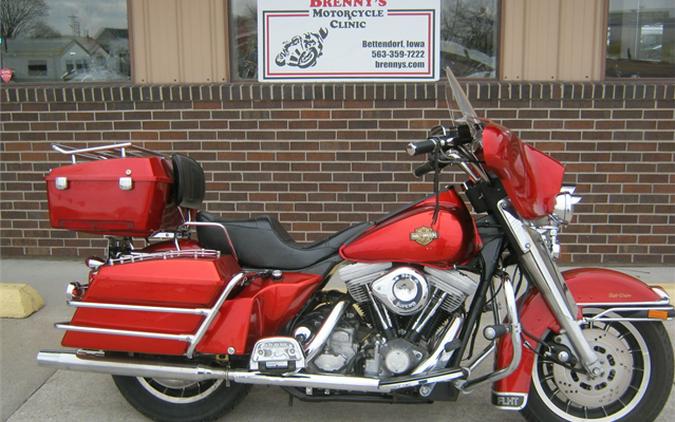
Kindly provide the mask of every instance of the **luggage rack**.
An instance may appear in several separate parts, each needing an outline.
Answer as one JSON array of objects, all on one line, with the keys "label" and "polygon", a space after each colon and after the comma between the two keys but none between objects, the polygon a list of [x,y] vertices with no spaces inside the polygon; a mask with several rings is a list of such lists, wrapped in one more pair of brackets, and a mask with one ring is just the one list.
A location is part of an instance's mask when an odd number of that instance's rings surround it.
[{"label": "luggage rack", "polygon": [[93,160],[98,160],[122,158],[133,157],[139,157],[156,156],[166,158],[163,154],[135,145],[129,141],[124,143],[112,144],[100,146],[83,148],[78,149],[64,144],[51,144],[52,149],[65,155],[70,155],[73,164],[77,164],[77,158]]},{"label": "luggage rack", "polygon": [[192,250],[180,250],[151,253],[138,253],[129,255],[125,255],[118,258],[109,259],[107,263],[111,265],[139,262],[149,260],[162,260],[178,258],[192,258],[196,259],[201,258],[219,258],[221,255],[220,251],[208,249],[194,249]]}]

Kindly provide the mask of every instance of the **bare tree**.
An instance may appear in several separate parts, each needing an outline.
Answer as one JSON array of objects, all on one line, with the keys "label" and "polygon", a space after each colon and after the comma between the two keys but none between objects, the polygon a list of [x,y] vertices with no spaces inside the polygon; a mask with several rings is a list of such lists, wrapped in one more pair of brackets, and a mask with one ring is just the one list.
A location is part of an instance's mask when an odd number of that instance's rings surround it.
[{"label": "bare tree", "polygon": [[62,36],[62,34],[50,25],[43,21],[37,21],[32,27],[30,34],[30,38],[57,38]]},{"label": "bare tree", "polygon": [[15,38],[21,34],[30,30],[36,22],[47,15],[48,7],[45,0],[2,0],[0,3],[0,34],[3,38],[4,42],[5,51],[7,51],[7,40]]}]

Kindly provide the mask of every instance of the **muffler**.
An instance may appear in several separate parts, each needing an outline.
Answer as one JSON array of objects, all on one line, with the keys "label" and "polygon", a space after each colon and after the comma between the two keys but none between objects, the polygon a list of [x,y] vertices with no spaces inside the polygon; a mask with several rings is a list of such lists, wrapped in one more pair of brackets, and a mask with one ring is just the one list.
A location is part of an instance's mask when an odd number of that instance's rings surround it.
[{"label": "muffler", "polygon": [[227,379],[228,371],[224,369],[217,369],[198,365],[196,366],[175,364],[129,358],[121,358],[105,357],[101,353],[79,350],[77,352],[65,351],[42,351],[38,353],[37,359],[39,366],[51,367],[69,370],[109,374],[114,375],[150,378],[167,378],[198,381],[210,379]]},{"label": "muffler", "polygon": [[101,353],[80,350],[76,352],[66,351],[40,351],[37,358],[39,365],[61,369],[110,374],[115,375],[151,378],[165,378],[198,381],[210,379],[226,379],[232,382],[247,384],[273,385],[277,386],[343,390],[361,392],[376,392],[385,393],[404,388],[416,387],[423,384],[453,381],[460,378],[466,378],[466,373],[463,369],[443,370],[425,374],[396,377],[383,381],[373,378],[296,373],[280,375],[267,375],[256,371],[221,369],[199,365],[184,365],[129,358],[118,358],[106,357]]}]

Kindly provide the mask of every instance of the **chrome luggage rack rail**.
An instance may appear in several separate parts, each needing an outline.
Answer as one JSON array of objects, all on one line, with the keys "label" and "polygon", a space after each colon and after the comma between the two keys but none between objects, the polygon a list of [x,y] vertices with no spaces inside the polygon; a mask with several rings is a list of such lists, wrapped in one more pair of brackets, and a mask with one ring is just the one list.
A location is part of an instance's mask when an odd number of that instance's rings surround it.
[{"label": "chrome luggage rack rail", "polygon": [[126,143],[111,144],[93,147],[82,148],[78,149],[64,144],[51,144],[52,149],[65,155],[70,155],[73,164],[77,164],[77,158],[93,160],[99,160],[121,158],[154,156],[166,158],[163,154],[141,147],[130,142],[124,142]]},{"label": "chrome luggage rack rail", "polygon": [[149,260],[162,260],[178,258],[219,258],[221,255],[220,251],[208,249],[194,249],[192,250],[174,250],[152,253],[133,253],[130,255],[125,255],[118,258],[110,259],[106,262],[110,265],[122,264],[138,262]]}]

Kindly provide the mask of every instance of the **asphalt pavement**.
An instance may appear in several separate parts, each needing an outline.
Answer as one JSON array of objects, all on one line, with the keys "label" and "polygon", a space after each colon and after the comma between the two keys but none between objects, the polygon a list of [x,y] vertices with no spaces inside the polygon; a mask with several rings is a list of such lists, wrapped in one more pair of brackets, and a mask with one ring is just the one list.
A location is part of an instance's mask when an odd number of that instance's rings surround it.
[{"label": "asphalt pavement", "polygon": [[[27,282],[37,289],[45,300],[46,307],[24,320],[0,319],[0,420],[5,421],[143,421],[147,419],[134,410],[117,391],[110,376],[78,372],[62,371],[38,367],[34,359],[40,349],[58,349],[62,332],[53,329],[53,322],[68,320],[72,312],[65,304],[64,291],[67,282],[86,279],[86,269],[80,261],[6,259],[0,261],[0,282]],[[222,419],[232,421],[346,421],[373,420],[406,421],[422,419],[428,421],[522,421],[518,413],[498,410],[490,404],[490,385],[484,385],[468,395],[462,395],[457,402],[439,402],[429,405],[378,404],[354,403],[307,403],[296,400],[290,408],[288,395],[279,388],[256,386],[242,403]],[[629,273],[648,282],[666,286],[671,293],[675,293],[675,268],[623,268]],[[675,392],[671,392],[670,398],[658,421],[663,422],[675,419]],[[675,321],[666,324],[671,338],[675,340]]]}]

